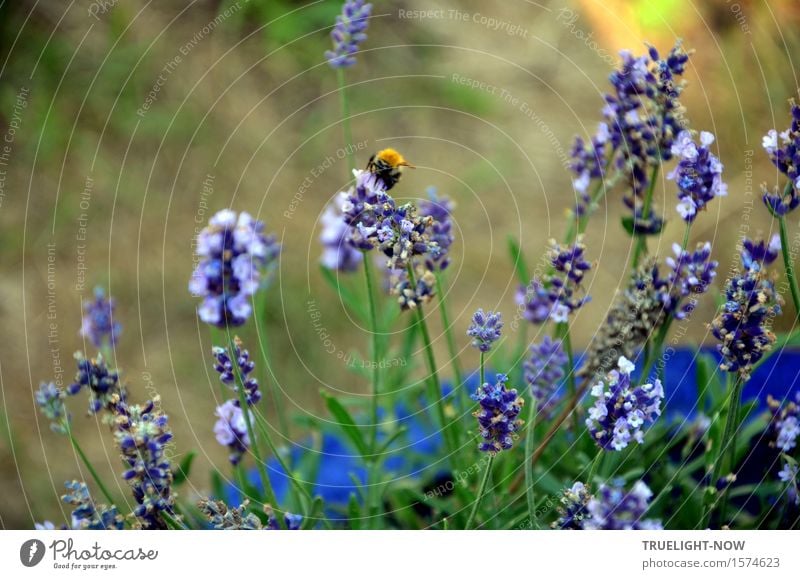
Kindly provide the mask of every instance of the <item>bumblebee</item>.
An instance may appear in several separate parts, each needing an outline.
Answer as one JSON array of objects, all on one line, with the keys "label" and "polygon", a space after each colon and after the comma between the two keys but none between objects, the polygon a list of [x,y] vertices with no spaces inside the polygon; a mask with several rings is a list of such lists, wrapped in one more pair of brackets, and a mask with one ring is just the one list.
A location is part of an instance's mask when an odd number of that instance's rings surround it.
[{"label": "bumblebee", "polygon": [[388,148],[380,151],[373,155],[367,164],[366,170],[372,173],[382,180],[387,190],[395,186],[402,176],[402,171],[403,167],[415,168],[410,165],[400,153],[393,149]]}]

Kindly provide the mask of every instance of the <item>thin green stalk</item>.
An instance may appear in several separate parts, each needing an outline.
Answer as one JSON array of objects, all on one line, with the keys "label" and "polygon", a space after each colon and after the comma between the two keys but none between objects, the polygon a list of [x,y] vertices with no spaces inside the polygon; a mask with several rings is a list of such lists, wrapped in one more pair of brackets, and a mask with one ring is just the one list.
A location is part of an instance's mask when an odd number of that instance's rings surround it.
[{"label": "thin green stalk", "polygon": [[[727,403],[727,410],[726,423],[718,447],[718,452],[712,470],[712,475],[709,485],[714,489],[719,480],[724,462],[729,462],[731,470],[735,467],[735,454],[736,440],[739,428],[738,418],[744,381],[738,372],[735,377]],[[707,527],[717,501],[709,501],[703,520],[703,528]],[[726,514],[723,509],[722,516]]]},{"label": "thin green stalk", "polygon": [[364,269],[365,281],[369,311],[370,332],[372,336],[372,349],[371,353],[372,361],[372,387],[370,403],[370,418],[371,422],[370,435],[370,448],[372,453],[374,453],[377,441],[378,405],[378,401],[380,382],[380,362],[379,358],[380,354],[380,339],[378,329],[372,270],[372,266],[369,254],[364,251]]},{"label": "thin green stalk", "polygon": [[800,314],[800,289],[798,289],[798,284],[795,270],[789,248],[788,232],[785,217],[786,216],[782,215],[778,217],[780,231],[781,249],[788,282],[790,287],[793,302],[795,309],[795,322]]},{"label": "thin green stalk", "polygon": [[[457,447],[452,438],[451,432],[446,417],[443,397],[430,335],[424,315],[422,304],[417,304],[415,310],[417,321],[421,331],[429,375],[427,379],[428,395],[432,402],[435,402],[439,424],[445,443],[454,463],[457,451]],[[416,286],[416,278],[412,267],[410,263],[407,269],[412,288]]]},{"label": "thin green stalk", "polygon": [[485,382],[485,352],[481,351],[480,353],[480,357],[479,374],[480,382],[479,386],[482,386]]},{"label": "thin green stalk", "polygon": [[378,435],[378,402],[380,387],[380,339],[378,329],[372,270],[372,264],[368,253],[364,251],[364,272],[368,303],[370,330],[372,337],[371,347],[372,367],[372,387],[370,401],[370,418],[369,441],[370,457],[365,457],[368,477],[366,491],[367,496],[366,505],[368,514],[367,523],[371,528],[374,520],[373,514],[377,514],[378,509],[377,482],[375,478],[377,474],[376,464],[378,459],[376,454]]},{"label": "thin green stalk", "polygon": [[114,500],[112,495],[104,484],[83,450],[72,433],[71,427],[68,421],[64,421],[63,424],[67,435],[73,448],[82,461],[100,490],[103,495],[110,505],[114,505]]},{"label": "thin green stalk", "polygon": [[480,484],[476,498],[473,504],[473,506],[465,527],[465,530],[469,530],[471,527],[477,513],[481,501],[485,492],[488,481],[489,480],[493,463],[495,457],[492,455],[490,457]]},{"label": "thin green stalk", "polygon": [[276,416],[277,415],[279,429],[282,435],[288,437],[289,433],[286,417],[280,397],[281,393],[276,380],[272,379],[272,371],[268,353],[269,353],[267,341],[268,337],[266,320],[266,314],[268,301],[265,294],[267,292],[262,291],[260,297],[261,301],[256,320],[258,331],[258,340],[261,357],[261,363],[259,366],[259,373],[262,385],[266,388],[268,381]]},{"label": "thin green stalk", "polygon": [[[642,215],[645,219],[649,214],[652,203],[653,195],[660,166],[660,164],[656,164],[652,170],[642,209]],[[645,235],[637,235],[634,251],[631,264],[631,272],[635,271],[639,264],[639,261],[643,253],[646,253],[647,247],[647,240]],[[634,226],[636,216],[634,214]]]},{"label": "thin green stalk", "polygon": [[597,453],[591,464],[590,469],[588,476],[586,480],[588,485],[592,485],[595,476],[599,470],[602,463],[605,457],[605,451],[601,449],[598,449]]},{"label": "thin green stalk", "polygon": [[464,387],[463,377],[458,357],[456,344],[452,326],[449,319],[449,315],[445,299],[443,288],[441,281],[442,272],[437,272],[435,276],[437,292],[440,301],[439,306],[447,344],[451,361],[451,365],[459,388]]},{"label": "thin green stalk", "polygon": [[[336,69],[340,99],[340,103],[342,118],[343,133],[345,142],[345,151],[347,151],[347,147],[353,143],[352,133],[350,124],[349,103],[345,85],[344,72],[341,67]],[[350,175],[355,167],[355,161],[352,153],[347,154]]]},{"label": "thin green stalk", "polygon": [[537,413],[537,400],[533,398],[530,407],[524,450],[525,458],[524,467],[527,503],[531,525],[538,527],[535,514],[536,509],[535,500],[534,477],[533,461],[531,459],[534,450],[535,434],[535,421]]},{"label": "thin green stalk", "polygon": [[574,370],[574,356],[571,341],[570,331],[568,322],[563,322],[556,325],[556,335],[561,339],[564,350],[567,356],[567,384],[569,397],[574,398],[576,391],[576,378]]},{"label": "thin green stalk", "polygon": [[[229,342],[230,354],[232,358],[232,365],[235,375],[240,405],[245,422],[252,453],[256,462],[267,502],[277,511],[279,506],[268,476],[262,456],[259,449],[258,440],[252,425],[251,412],[246,399],[245,390],[239,366],[236,360],[236,347],[235,338],[230,337],[229,332]],[[285,528],[285,522],[283,516],[275,516],[276,520],[281,528]]]}]

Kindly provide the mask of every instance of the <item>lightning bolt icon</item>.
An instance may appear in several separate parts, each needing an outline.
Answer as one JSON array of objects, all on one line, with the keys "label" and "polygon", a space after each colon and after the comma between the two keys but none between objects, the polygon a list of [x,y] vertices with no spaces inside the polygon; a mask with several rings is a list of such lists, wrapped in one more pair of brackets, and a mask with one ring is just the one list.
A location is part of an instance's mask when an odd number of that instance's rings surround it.
[{"label": "lightning bolt icon", "polygon": [[29,552],[29,561],[27,562],[31,562],[33,559],[38,550],[38,544],[35,542],[31,544]]}]

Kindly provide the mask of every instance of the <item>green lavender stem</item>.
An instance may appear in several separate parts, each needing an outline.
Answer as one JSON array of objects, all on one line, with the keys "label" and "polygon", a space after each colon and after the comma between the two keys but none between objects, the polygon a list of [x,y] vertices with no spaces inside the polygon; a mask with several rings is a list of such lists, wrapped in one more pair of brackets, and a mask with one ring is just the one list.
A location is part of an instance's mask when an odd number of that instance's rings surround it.
[{"label": "green lavender stem", "polygon": [[785,218],[782,214],[779,218],[779,226],[781,245],[781,250],[788,282],[790,287],[793,303],[795,310],[795,322],[800,315],[800,292],[798,285],[796,274],[789,248],[788,232]]},{"label": "green lavender stem", "polygon": [[[660,168],[660,164],[656,164],[652,170],[642,209],[642,217],[646,219],[649,214],[658,173]],[[640,259],[643,253],[646,253],[647,247],[647,241],[646,236],[641,234],[636,236],[636,242],[631,264],[631,272],[635,271],[639,264]],[[634,214],[634,226],[636,216]]]},{"label": "green lavender stem", "polygon": [[[719,441],[718,452],[712,470],[712,477],[709,483],[713,489],[719,480],[724,462],[729,462],[731,468],[735,468],[735,456],[736,440],[739,428],[738,417],[740,412],[741,398],[744,382],[741,376],[737,372],[727,403],[727,416],[723,434]],[[703,519],[703,528],[707,527],[717,501],[709,501]]]},{"label": "green lavender stem", "polygon": [[465,527],[465,531],[470,529],[475,518],[482,499],[485,493],[488,481],[489,480],[493,463],[495,457],[492,455],[490,457],[480,484],[476,498],[473,504],[473,506]]},{"label": "green lavender stem", "polygon": [[536,509],[535,502],[534,475],[532,456],[534,450],[535,434],[535,422],[537,414],[537,400],[533,397],[530,408],[525,441],[524,453],[525,457],[524,466],[527,502],[529,514],[529,518],[533,526],[538,526],[535,514]]},{"label": "green lavender stem", "polygon": [[267,306],[268,302],[264,291],[262,290],[260,298],[262,300],[257,312],[256,322],[258,330],[258,334],[257,338],[261,355],[260,374],[262,384],[266,387],[268,381],[269,381],[275,413],[277,417],[280,433],[284,436],[289,436],[288,426],[280,397],[281,393],[277,381],[272,379],[273,374],[269,359],[268,338],[266,319]]},{"label": "green lavender stem", "polygon": [[[240,370],[235,353],[236,349],[235,339],[229,334],[229,346],[233,369],[234,369],[240,405],[245,421],[251,450],[255,459],[261,480],[267,502],[277,511],[279,506],[268,476],[262,456],[259,449],[258,440],[252,424],[251,411],[247,403],[244,385]],[[285,528],[285,522],[282,516],[276,516],[276,520],[281,528]]]},{"label": "green lavender stem", "polygon": [[99,475],[94,467],[72,433],[71,427],[68,421],[64,421],[63,425],[67,435],[73,448],[82,461],[100,490],[103,495],[110,505],[114,505],[114,499],[109,491],[102,481]]},{"label": "green lavender stem", "polygon": [[[349,101],[345,84],[344,72],[342,68],[336,68],[342,118],[343,133],[345,144],[345,150],[347,150],[349,145],[353,142],[349,110]],[[350,173],[355,169],[355,163],[353,155],[349,153],[347,154]]]},{"label": "green lavender stem", "polygon": [[452,367],[458,386],[463,387],[464,385],[462,372],[460,366],[455,339],[453,333],[453,328],[450,322],[448,310],[441,280],[441,272],[437,272],[435,276],[437,292],[440,301],[439,306],[440,311]]}]

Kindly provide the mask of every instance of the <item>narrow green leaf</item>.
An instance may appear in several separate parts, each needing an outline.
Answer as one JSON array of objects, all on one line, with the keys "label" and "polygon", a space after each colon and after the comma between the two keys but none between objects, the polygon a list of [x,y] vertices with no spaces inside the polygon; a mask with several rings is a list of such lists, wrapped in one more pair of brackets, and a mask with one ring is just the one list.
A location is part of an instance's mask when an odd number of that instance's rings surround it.
[{"label": "narrow green leaf", "polygon": [[177,468],[173,473],[173,484],[176,486],[180,485],[188,479],[192,464],[196,456],[196,452],[192,450],[187,453],[181,460]]},{"label": "narrow green leaf", "polygon": [[516,274],[520,282],[523,286],[527,286],[531,280],[530,276],[524,255],[518,242],[513,236],[509,235],[507,239],[509,251]]},{"label": "narrow green leaf", "polygon": [[338,425],[354,445],[362,457],[370,454],[369,449],[358,426],[348,411],[334,398],[321,390],[321,394],[325,400],[328,409],[337,421]]}]

